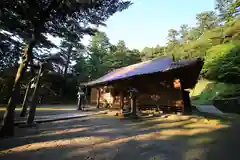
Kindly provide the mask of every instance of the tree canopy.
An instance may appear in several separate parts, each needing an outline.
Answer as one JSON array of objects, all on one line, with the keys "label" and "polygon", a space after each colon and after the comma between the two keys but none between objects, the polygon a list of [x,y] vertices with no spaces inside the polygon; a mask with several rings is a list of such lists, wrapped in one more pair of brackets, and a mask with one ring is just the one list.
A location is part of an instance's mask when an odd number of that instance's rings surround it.
[{"label": "tree canopy", "polygon": [[[105,25],[104,22],[115,13],[123,10],[127,8],[131,5],[131,1],[113,0],[91,0],[87,1],[71,0],[10,0],[8,1],[1,1],[0,10],[1,15],[0,23],[1,38],[4,32],[13,37],[17,38],[19,42],[25,45],[23,52],[21,55],[20,62],[15,78],[11,96],[9,99],[7,107],[0,131],[0,136],[11,135],[13,134],[13,128],[14,112],[21,88],[21,83],[29,65],[32,73],[34,74],[34,64],[37,58],[35,52],[44,48],[50,48],[55,46],[47,37],[49,35],[63,39],[65,43],[69,43],[64,73],[67,73],[73,45],[80,41],[84,34],[88,34],[93,35],[96,30],[93,26]],[[1,48],[8,43],[11,38],[8,38],[8,40],[1,42]],[[31,103],[36,104],[36,99]],[[38,90],[34,89],[34,94]],[[30,106],[36,107],[36,105],[32,105]],[[30,108],[30,111],[35,109]]]}]

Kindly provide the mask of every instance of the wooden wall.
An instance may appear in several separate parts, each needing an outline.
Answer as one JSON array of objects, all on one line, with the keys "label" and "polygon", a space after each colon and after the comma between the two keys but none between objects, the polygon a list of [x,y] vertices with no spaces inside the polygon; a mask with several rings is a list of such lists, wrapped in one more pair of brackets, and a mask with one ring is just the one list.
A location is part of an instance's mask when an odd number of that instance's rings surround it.
[{"label": "wooden wall", "polygon": [[181,95],[181,94],[180,90],[170,89],[167,88],[165,89],[153,94],[145,94],[143,93],[138,95],[137,100],[137,105],[140,106],[150,105],[165,106],[183,106]]},{"label": "wooden wall", "polygon": [[[182,95],[179,89],[167,88],[163,88],[165,89],[162,89],[156,93],[138,93],[137,96],[137,106],[170,106],[183,107]],[[96,88],[92,88],[91,90],[91,94],[90,103],[93,104],[97,104],[97,95],[98,91]],[[120,96],[118,95],[114,97],[112,95],[112,99],[114,99],[111,107],[118,108],[120,107]],[[125,106],[129,104],[129,97],[125,97],[124,102]],[[104,103],[104,96],[102,95],[101,94],[100,103]]]},{"label": "wooden wall", "polygon": [[97,104],[97,98],[98,90],[95,88],[91,88],[90,100],[90,104],[95,104],[93,105]]}]

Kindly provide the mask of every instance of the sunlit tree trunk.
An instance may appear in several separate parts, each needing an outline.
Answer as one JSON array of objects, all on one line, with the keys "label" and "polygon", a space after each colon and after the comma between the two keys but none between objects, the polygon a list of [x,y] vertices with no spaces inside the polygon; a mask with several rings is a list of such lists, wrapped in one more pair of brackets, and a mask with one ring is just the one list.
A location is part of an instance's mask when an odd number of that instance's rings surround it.
[{"label": "sunlit tree trunk", "polygon": [[43,71],[43,66],[41,63],[37,78],[35,83],[35,87],[31,98],[32,100],[28,116],[27,120],[27,124],[32,124],[34,120],[36,109],[37,99],[38,95],[37,94],[39,86],[40,78]]},{"label": "sunlit tree trunk", "polygon": [[71,56],[72,50],[72,44],[70,44],[68,48],[67,55],[67,59],[64,70],[64,78],[67,74],[67,73],[69,66]]},{"label": "sunlit tree trunk", "polygon": [[51,11],[56,8],[61,4],[63,0],[59,0],[57,1],[53,0],[50,4],[44,11],[44,12],[39,13],[40,17],[39,21],[34,21],[34,26],[35,28],[32,40],[28,43],[24,52],[22,60],[18,68],[15,79],[12,91],[12,94],[8,102],[8,103],[4,116],[3,120],[0,126],[0,137],[13,136],[14,134],[14,113],[16,106],[16,101],[19,95],[20,89],[20,82],[27,68],[28,63],[31,62],[32,64],[33,54],[32,56],[32,51],[40,35],[43,28],[45,22],[47,18],[49,18]]},{"label": "sunlit tree trunk", "polygon": [[32,82],[30,81],[27,87],[24,98],[22,105],[22,109],[21,112],[20,117],[25,117],[26,116],[27,108],[28,108],[27,104],[29,93],[31,86]]},{"label": "sunlit tree trunk", "polygon": [[14,113],[16,106],[17,100],[20,93],[20,82],[26,71],[28,63],[32,58],[32,50],[35,45],[35,41],[33,39],[26,47],[22,57],[21,62],[18,68],[15,79],[14,84],[12,89],[12,93],[10,98],[9,99],[3,119],[1,123],[0,132],[0,137],[13,136],[14,134]]},{"label": "sunlit tree trunk", "polygon": [[82,110],[83,100],[83,95],[80,95],[80,97],[78,97],[78,110]]}]

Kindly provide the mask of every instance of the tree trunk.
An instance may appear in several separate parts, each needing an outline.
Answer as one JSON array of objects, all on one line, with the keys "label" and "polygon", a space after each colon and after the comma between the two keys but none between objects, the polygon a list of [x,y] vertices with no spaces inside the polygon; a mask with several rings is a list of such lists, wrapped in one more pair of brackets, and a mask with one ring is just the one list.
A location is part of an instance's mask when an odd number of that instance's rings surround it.
[{"label": "tree trunk", "polygon": [[67,73],[70,61],[72,49],[72,45],[70,44],[68,48],[67,55],[67,61],[65,65],[64,72],[64,78],[67,74]]},{"label": "tree trunk", "polygon": [[97,108],[100,108],[100,103],[101,91],[99,87],[97,90]]},{"label": "tree trunk", "polygon": [[81,94],[80,97],[78,99],[78,110],[82,110],[83,96]]},{"label": "tree trunk", "polygon": [[22,108],[21,112],[20,117],[25,117],[26,115],[27,110],[28,106],[27,105],[29,92],[31,87],[31,83],[32,85],[31,81],[30,81],[26,90],[23,102],[22,107]]},{"label": "tree trunk", "polygon": [[14,83],[11,96],[9,99],[8,104],[5,111],[3,119],[1,123],[0,132],[0,137],[14,136],[14,112],[16,107],[17,99],[20,93],[20,82],[23,77],[25,72],[27,68],[28,63],[32,60],[32,50],[35,45],[35,42],[32,40],[26,47],[22,57],[21,62],[18,68],[18,71],[17,71]]},{"label": "tree trunk", "polygon": [[12,95],[9,99],[7,107],[2,121],[0,127],[0,137],[13,136],[14,134],[14,113],[16,106],[16,101],[20,91],[20,82],[23,77],[26,70],[29,62],[32,63],[33,56],[32,55],[32,51],[40,35],[42,28],[44,25],[45,21],[49,16],[53,9],[58,8],[59,4],[61,4],[63,0],[58,0],[60,1],[52,1],[48,8],[41,13],[40,14],[40,20],[35,24],[35,28],[33,38],[29,43],[26,48],[23,55],[23,59],[20,64],[17,71],[12,91]]},{"label": "tree trunk", "polygon": [[37,98],[38,97],[37,94],[39,86],[40,79],[43,69],[43,67],[41,63],[38,75],[36,81],[34,90],[32,96],[32,100],[30,108],[28,117],[27,122],[27,124],[32,124],[34,120],[36,110]]}]

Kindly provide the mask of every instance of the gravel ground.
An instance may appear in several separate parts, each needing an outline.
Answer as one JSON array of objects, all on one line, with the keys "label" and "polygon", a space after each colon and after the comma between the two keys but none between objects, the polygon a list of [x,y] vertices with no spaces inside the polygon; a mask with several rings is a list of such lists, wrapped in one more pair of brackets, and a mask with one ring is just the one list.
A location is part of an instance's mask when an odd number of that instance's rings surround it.
[{"label": "gravel ground", "polygon": [[0,160],[13,160],[17,159],[32,160],[45,160],[54,159],[59,160],[63,159],[90,160],[169,160],[202,160],[206,159],[213,160],[227,160],[240,159],[238,152],[238,147],[240,131],[240,124],[238,119],[225,124],[215,120],[208,120],[195,116],[165,115],[160,117],[141,120],[131,120],[121,119],[110,114],[110,115],[93,116],[77,119],[60,121],[49,123],[40,124],[35,128],[16,128],[16,137],[9,139],[4,139],[0,140]]},{"label": "gravel ground", "polygon": [[[38,106],[37,109],[36,113],[36,117],[40,116],[55,115],[66,113],[73,113],[77,112],[77,107],[73,105],[46,105],[42,106]],[[18,119],[19,119],[19,117],[21,112],[21,108],[19,107],[17,107],[15,111],[15,118]],[[4,115],[5,109],[4,107],[0,107],[0,120],[2,119]]]},{"label": "gravel ground", "polygon": [[[57,117],[58,115],[67,114],[80,114],[83,112],[78,110],[76,105],[41,105],[43,106],[38,106],[37,109],[35,117],[35,119],[41,119],[46,116],[50,116]],[[27,117],[20,117],[21,109],[20,107],[17,107],[15,111],[15,120],[18,121],[26,120]],[[3,116],[4,116],[5,108],[1,107],[0,108],[0,120],[2,120]],[[87,110],[92,111],[96,111],[96,107],[90,106],[88,106]]]}]

